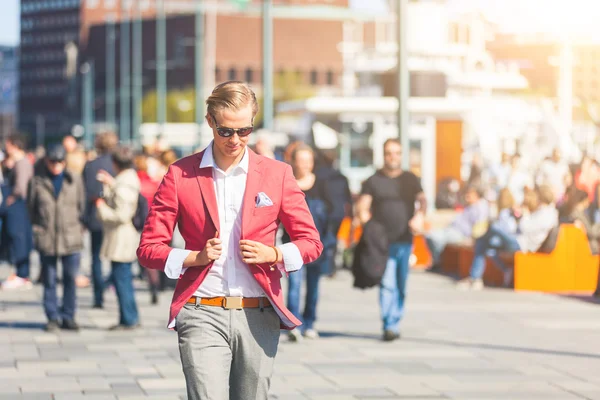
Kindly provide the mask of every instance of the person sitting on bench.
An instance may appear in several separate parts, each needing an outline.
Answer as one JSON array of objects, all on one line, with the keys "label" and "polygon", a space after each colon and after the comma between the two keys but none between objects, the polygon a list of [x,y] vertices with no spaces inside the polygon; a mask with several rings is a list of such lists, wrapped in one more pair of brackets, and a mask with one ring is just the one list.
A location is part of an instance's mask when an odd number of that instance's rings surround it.
[{"label": "person sitting on bench", "polygon": [[499,251],[513,254],[518,251],[527,252],[536,252],[540,249],[552,230],[558,225],[558,214],[554,202],[554,195],[552,189],[545,184],[533,190],[529,190],[525,193],[522,216],[519,220],[517,233],[508,232],[499,224],[493,222],[485,235],[476,240],[474,250],[474,258],[471,266],[470,277],[460,281],[458,285],[459,289],[481,290],[483,286],[482,278],[486,268],[486,255],[491,255],[495,264],[504,271],[504,283],[507,287],[512,279],[512,269],[507,268],[499,256]]},{"label": "person sitting on bench", "polygon": [[[482,191],[475,186],[468,186],[465,191],[464,195],[466,207],[454,220],[449,226],[435,230],[426,235],[426,240],[427,246],[432,256],[432,263],[431,270],[439,269],[440,265],[441,255],[447,245],[452,244],[459,244],[464,242],[469,239],[483,235],[487,229],[487,225],[481,229],[477,228],[478,224],[487,223],[489,216],[489,204],[483,197]],[[480,234],[476,231],[480,229]]]}]

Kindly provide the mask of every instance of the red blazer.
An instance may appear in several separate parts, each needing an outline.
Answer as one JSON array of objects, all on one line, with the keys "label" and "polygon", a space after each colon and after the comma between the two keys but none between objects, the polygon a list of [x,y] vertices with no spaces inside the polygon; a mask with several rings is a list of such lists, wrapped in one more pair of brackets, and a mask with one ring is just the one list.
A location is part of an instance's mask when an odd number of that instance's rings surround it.
[{"label": "red blazer", "polygon": [[[204,151],[177,161],[171,166],[160,185],[152,203],[142,234],[137,254],[140,264],[146,268],[164,270],[171,249],[170,245],[174,228],[177,223],[188,250],[201,251],[207,243],[219,230],[219,218],[211,168],[199,168]],[[258,155],[248,148],[249,154],[249,168],[242,210],[242,229],[241,238],[257,241],[267,245],[274,245],[278,226],[280,221],[299,250],[305,264],[316,260],[322,252],[323,246],[302,192],[298,186],[290,165]],[[284,329],[293,329],[302,323],[285,307],[280,281],[281,273],[277,268],[272,272],[267,264],[248,265],[255,279],[276,308]],[[213,263],[203,267],[190,267],[180,277],[175,289],[171,306],[169,323],[175,318],[183,306],[193,295],[204,279]],[[263,192],[273,201],[273,206],[256,208],[256,198],[259,192]]]}]

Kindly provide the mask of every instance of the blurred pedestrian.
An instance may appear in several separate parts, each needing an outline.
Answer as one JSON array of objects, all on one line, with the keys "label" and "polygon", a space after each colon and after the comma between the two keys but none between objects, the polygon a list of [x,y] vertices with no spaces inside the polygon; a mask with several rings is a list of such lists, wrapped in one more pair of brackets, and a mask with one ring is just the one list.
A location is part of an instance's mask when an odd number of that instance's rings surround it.
[{"label": "blurred pedestrian", "polygon": [[118,148],[111,156],[115,177],[106,171],[100,170],[96,179],[103,185],[102,197],[96,200],[97,214],[103,228],[103,238],[101,250],[101,257],[111,261],[111,274],[118,298],[120,319],[118,324],[109,328],[113,330],[127,330],[135,328],[140,325],[133,284],[132,264],[136,259],[136,249],[139,242],[139,234],[133,224],[132,220],[136,212],[140,190],[140,183],[137,174],[133,168],[133,152],[128,148]]},{"label": "blurred pedestrian", "polygon": [[389,250],[389,256],[381,282],[380,297],[381,314],[383,321],[383,341],[393,341],[400,338],[399,325],[404,315],[406,288],[409,270],[409,260],[412,253],[413,232],[421,230],[420,223],[425,212],[427,204],[419,178],[411,172],[402,170],[401,164],[403,147],[398,139],[388,139],[384,144],[384,167],[364,182],[361,194],[356,207],[356,217],[363,225],[372,219],[378,224],[383,225],[387,236],[380,239],[387,243]]},{"label": "blurred pedestrian", "polygon": [[112,157],[112,153],[115,149],[118,143],[118,137],[112,132],[105,132],[96,136],[95,145],[99,156],[93,160],[86,163],[83,172],[83,180],[86,192],[86,209],[84,217],[84,221],[86,228],[90,231],[91,247],[91,265],[93,289],[94,289],[93,308],[103,308],[103,295],[105,284],[102,272],[102,262],[100,257],[100,253],[103,240],[103,232],[102,225],[98,218],[96,208],[96,201],[103,196],[103,185],[97,178],[99,171],[103,170],[110,175],[114,176]]},{"label": "blurred pedestrian", "polygon": [[[148,169],[147,161],[148,157],[144,154],[137,154],[134,159],[134,164],[141,186],[141,194],[147,201],[148,205],[152,204],[153,199],[160,183],[160,182],[153,179],[149,176],[147,171]],[[154,270],[144,269],[146,276],[147,274],[151,296],[151,304],[158,304],[158,292],[160,284],[160,276],[158,270]]]},{"label": "blurred pedestrian", "polygon": [[[33,166],[26,156],[26,140],[24,136],[16,134],[7,138],[6,143],[6,152],[12,166],[7,178],[9,185],[9,190],[5,192],[4,205],[8,213],[14,213],[22,208],[26,208],[26,202],[29,184],[33,174]],[[23,254],[30,246],[26,245],[31,243],[30,233],[31,227],[28,216],[20,221],[20,227],[15,227],[16,231],[13,231],[13,239],[23,235],[23,237],[30,236],[22,243],[12,241],[12,246],[7,243],[8,248],[12,248],[12,254],[9,258],[16,264],[16,273],[9,276],[2,284],[2,289],[6,290],[11,289],[25,289],[33,287],[30,281],[30,268],[29,253]],[[9,208],[18,201],[19,203],[15,209]],[[10,224],[6,224],[5,229],[11,229]]]},{"label": "blurred pedestrian", "polygon": [[[48,149],[45,160],[45,170],[33,178],[28,203],[33,227],[35,247],[40,253],[42,280],[44,286],[43,305],[48,320],[46,331],[55,331],[60,328],[68,330],[80,329],[75,321],[76,301],[76,284],[75,279],[80,268],[81,252],[83,248],[83,227],[81,222],[85,209],[85,192],[81,177],[66,168],[66,151],[62,145],[54,145]],[[56,291],[58,259],[62,266],[63,302],[59,310]]]},{"label": "blurred pedestrian", "polygon": [[[289,332],[288,338],[294,342],[298,341],[303,337],[316,340],[319,336],[314,326],[316,320],[320,277],[327,269],[327,258],[324,252],[318,259],[305,265],[303,270],[290,274],[288,278],[288,286],[287,305],[290,311],[299,319],[303,321],[302,330],[297,328]],[[314,152],[311,147],[304,144],[296,147],[291,155],[292,168],[298,185],[304,194],[305,199],[322,242],[326,236],[329,226],[332,204],[327,196],[326,186],[327,182],[318,179],[313,171],[315,162]],[[306,291],[303,314],[300,313],[301,287],[306,276]],[[285,232],[282,240],[285,244],[291,241],[290,236]]]}]

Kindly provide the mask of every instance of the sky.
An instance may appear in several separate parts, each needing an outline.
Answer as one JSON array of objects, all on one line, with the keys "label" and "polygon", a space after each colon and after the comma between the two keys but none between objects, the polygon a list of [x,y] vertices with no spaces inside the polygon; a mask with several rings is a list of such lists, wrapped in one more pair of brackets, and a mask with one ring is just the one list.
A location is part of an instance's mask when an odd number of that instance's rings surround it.
[{"label": "sky", "polygon": [[19,17],[20,19],[19,10],[19,0],[0,0],[2,3],[2,10],[0,13],[0,45],[17,45],[19,40]]}]

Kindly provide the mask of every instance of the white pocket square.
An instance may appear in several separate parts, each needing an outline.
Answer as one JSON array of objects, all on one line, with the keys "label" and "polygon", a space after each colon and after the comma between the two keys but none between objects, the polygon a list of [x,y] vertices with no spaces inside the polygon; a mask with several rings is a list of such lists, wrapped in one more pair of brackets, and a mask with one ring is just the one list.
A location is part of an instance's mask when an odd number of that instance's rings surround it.
[{"label": "white pocket square", "polygon": [[271,206],[273,206],[273,203],[271,199],[263,192],[259,192],[256,198],[256,208],[266,207]]}]

